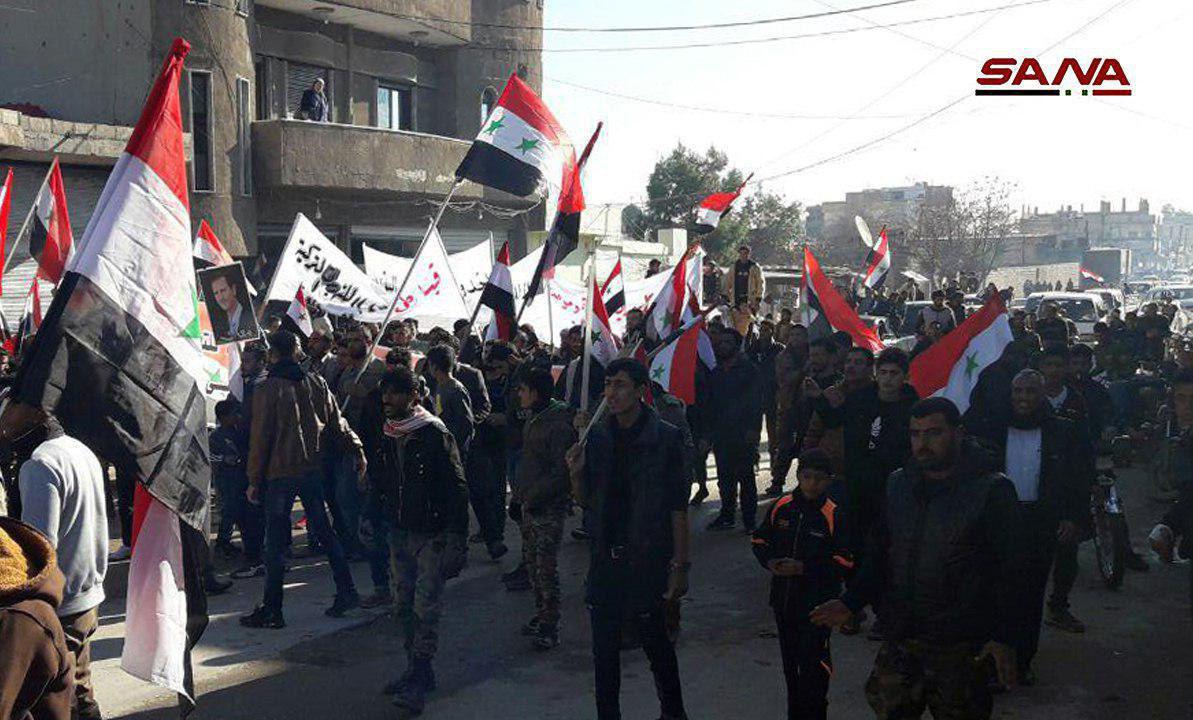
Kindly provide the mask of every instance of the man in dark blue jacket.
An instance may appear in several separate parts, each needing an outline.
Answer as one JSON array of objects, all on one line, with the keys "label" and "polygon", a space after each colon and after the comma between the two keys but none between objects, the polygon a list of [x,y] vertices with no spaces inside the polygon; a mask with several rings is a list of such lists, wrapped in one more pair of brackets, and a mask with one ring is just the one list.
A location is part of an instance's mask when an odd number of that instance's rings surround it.
[{"label": "man in dark blue jacket", "polygon": [[756,526],[757,494],[755,467],[758,457],[763,412],[762,379],[758,369],[741,351],[742,335],[730,328],[717,328],[711,336],[717,366],[705,378],[705,382],[699,387],[697,400],[716,461],[719,488],[722,500],[722,510],[707,528],[712,531],[731,530],[734,526],[738,494],[740,489],[742,522],[747,532],[753,532]]}]

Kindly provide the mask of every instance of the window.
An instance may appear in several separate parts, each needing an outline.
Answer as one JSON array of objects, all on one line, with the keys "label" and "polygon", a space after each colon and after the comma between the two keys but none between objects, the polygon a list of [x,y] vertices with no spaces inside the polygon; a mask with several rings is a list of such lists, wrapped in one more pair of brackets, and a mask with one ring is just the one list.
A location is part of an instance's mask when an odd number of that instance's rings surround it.
[{"label": "window", "polygon": [[397,130],[413,130],[411,99],[411,92],[409,88],[405,88],[379,85],[377,89],[377,106],[376,127]]},{"label": "window", "polygon": [[211,73],[207,71],[191,70],[190,75],[191,102],[190,107],[190,128],[192,135],[192,190],[196,192],[214,192],[214,177],[212,139],[211,129],[212,85]]},{"label": "window", "polygon": [[488,118],[497,102],[497,94],[494,88],[486,87],[482,94],[480,112],[480,118],[482,126]]},{"label": "window", "polygon": [[238,132],[237,147],[239,171],[239,181],[238,190],[241,195],[248,196],[252,195],[252,160],[251,147],[252,89],[249,79],[238,77],[236,81],[237,91],[237,110]]},{"label": "window", "polygon": [[264,59],[259,59],[255,62],[254,69],[256,92],[256,120],[266,120],[270,118],[269,87],[269,81],[268,62]]}]

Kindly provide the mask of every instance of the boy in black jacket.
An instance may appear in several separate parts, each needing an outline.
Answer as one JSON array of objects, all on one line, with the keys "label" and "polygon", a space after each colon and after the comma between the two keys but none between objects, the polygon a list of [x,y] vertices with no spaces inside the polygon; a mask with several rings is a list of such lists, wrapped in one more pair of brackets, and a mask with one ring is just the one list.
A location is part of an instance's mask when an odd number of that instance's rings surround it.
[{"label": "boy in black jacket", "polygon": [[811,449],[800,455],[797,476],[799,485],[789,494],[781,497],[768,508],[761,525],[753,535],[752,548],[759,562],[772,573],[770,600],[776,618],[788,695],[788,720],[824,720],[827,712],[827,694],[832,671],[829,644],[830,630],[810,624],[809,613],[819,604],[839,594],[844,573],[853,568],[839,508],[825,494],[833,479],[831,459],[823,450]]}]

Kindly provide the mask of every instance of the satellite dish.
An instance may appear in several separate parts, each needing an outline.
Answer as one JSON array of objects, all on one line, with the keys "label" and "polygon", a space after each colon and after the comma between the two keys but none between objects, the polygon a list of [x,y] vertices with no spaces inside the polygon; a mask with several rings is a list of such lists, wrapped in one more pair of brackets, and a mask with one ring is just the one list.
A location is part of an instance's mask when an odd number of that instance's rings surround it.
[{"label": "satellite dish", "polygon": [[874,240],[870,230],[864,219],[860,216],[855,215],[855,224],[862,242],[868,249],[872,249],[874,246]]}]

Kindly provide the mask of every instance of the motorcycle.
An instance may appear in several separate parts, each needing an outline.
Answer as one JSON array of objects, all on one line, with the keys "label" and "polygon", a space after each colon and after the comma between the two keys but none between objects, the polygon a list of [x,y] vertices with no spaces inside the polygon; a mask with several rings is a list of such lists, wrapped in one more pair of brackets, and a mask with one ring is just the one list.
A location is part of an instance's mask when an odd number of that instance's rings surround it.
[{"label": "motorcycle", "polygon": [[1127,554],[1130,550],[1127,524],[1116,486],[1116,476],[1113,470],[1107,469],[1099,473],[1091,494],[1090,507],[1098,571],[1106,586],[1111,589],[1117,589],[1122,585]]}]

